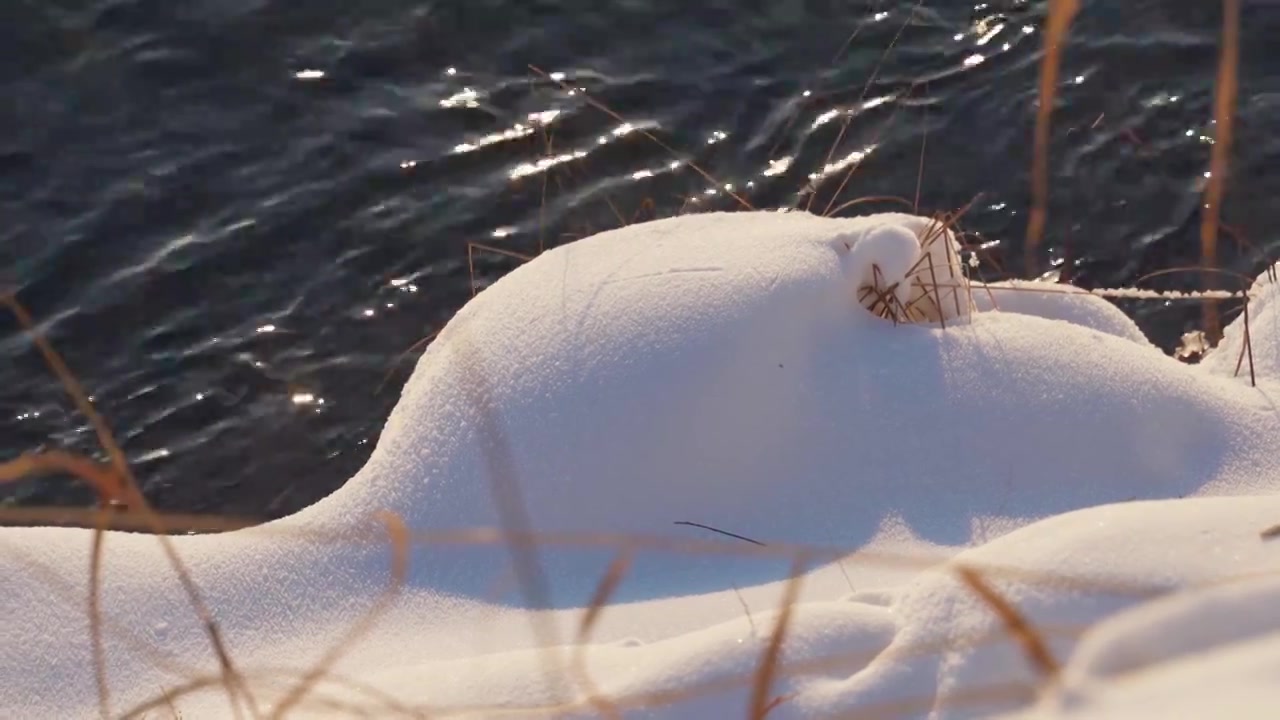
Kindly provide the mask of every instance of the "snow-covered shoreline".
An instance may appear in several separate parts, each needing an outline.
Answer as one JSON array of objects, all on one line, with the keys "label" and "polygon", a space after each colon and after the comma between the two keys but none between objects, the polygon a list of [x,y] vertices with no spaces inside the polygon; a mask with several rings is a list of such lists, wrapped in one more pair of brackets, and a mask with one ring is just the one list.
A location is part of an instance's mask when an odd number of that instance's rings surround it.
[{"label": "snow-covered shoreline", "polygon": [[[677,521],[696,521],[766,542],[864,550],[806,574],[788,631],[772,717],[814,717],[896,708],[895,717],[961,718],[1017,711],[1028,717],[1172,717],[1218,707],[1194,679],[1232,667],[1233,717],[1260,716],[1280,695],[1261,681],[1280,659],[1280,634],[1264,613],[1280,589],[1267,575],[1280,551],[1258,533],[1280,521],[1280,415],[1271,401],[1280,385],[1280,329],[1273,284],[1260,281],[1249,319],[1257,387],[1234,373],[1245,332],[1239,319],[1201,365],[1189,367],[1161,354],[1111,303],[1084,293],[966,292],[951,238],[912,250],[929,222],[896,213],[843,219],[763,212],[683,216],[609,231],[547,252],[490,287],[458,313],[420,360],[368,463],[339,492],[290,517],[230,534],[174,538],[262,705],[291,686],[263,668],[306,669],[377,601],[386,586],[392,550],[376,536],[376,513],[389,510],[419,531],[509,525],[513,496],[536,532],[626,534],[707,539]],[[531,611],[503,547],[415,547],[404,587],[381,622],[343,657],[336,670],[420,710],[571,705],[598,691],[622,706],[657,694],[679,700],[645,710],[647,717],[739,717],[786,587],[787,558],[637,552],[583,650],[574,649],[583,612],[618,547],[538,548],[551,608]],[[90,532],[63,528],[0,528],[0,616],[0,715],[13,718],[94,717],[99,713],[85,604]],[[113,533],[107,538],[103,593],[111,706],[119,712],[218,666],[154,538]],[[1065,670],[1056,686],[1038,679],[989,606],[960,581],[951,562],[981,569],[1045,633]],[[216,688],[173,700],[185,717],[231,717],[224,695]],[[302,708],[327,717],[321,694],[393,714],[367,693],[329,682]],[[891,291],[910,322],[895,323],[868,313],[868,282]],[[549,656],[535,647],[548,631],[565,647]],[[916,565],[883,562],[890,555],[920,557]],[[569,662],[581,652],[588,684]]]}]

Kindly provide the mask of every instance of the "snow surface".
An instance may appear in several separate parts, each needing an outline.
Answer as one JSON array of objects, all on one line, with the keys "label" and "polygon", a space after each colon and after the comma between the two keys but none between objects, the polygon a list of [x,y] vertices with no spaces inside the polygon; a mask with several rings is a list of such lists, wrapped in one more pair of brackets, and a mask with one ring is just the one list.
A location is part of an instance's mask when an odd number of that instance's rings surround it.
[{"label": "snow surface", "polygon": [[[1258,387],[1234,373],[1243,323],[1197,367],[1161,355],[1108,301],[1057,287],[949,288],[941,324],[897,324],[875,317],[857,302],[871,263],[893,282],[923,256],[944,249],[948,279],[960,266],[948,245],[910,246],[928,220],[893,214],[841,219],[759,212],[686,216],[625,227],[551,250],[492,285],[457,314],[421,359],[367,464],[335,494],[289,518],[228,534],[174,538],[261,709],[277,702],[307,668],[336,644],[346,650],[333,671],[291,716],[438,715],[442,710],[585,717],[605,712],[602,696],[629,717],[694,718],[746,716],[752,680],[786,598],[793,546],[844,549],[809,557],[789,620],[770,718],[833,717],[1260,717],[1279,702],[1280,625],[1274,621],[1280,546],[1259,533],[1280,522],[1280,418],[1272,400],[1280,386],[1280,325],[1273,284],[1261,283],[1249,318]],[[80,718],[99,714],[85,601],[91,532],[64,528],[0,528],[0,718]],[[206,637],[153,537],[111,532],[105,545],[103,601],[111,709],[117,714],[218,670]],[[960,565],[975,568],[1037,627],[1064,669],[1056,683],[1040,679],[994,613],[956,574]],[[387,589],[392,552],[376,517],[389,510],[419,533],[404,586],[369,634],[346,635]],[[445,543],[440,534],[471,527],[522,528],[540,532],[535,573],[504,546]],[[619,534],[643,536],[606,610],[584,631],[584,611],[618,549]],[[217,685],[173,700],[186,718],[235,716]],[[767,544],[729,540],[681,521],[711,525]],[[925,276],[916,272],[900,299],[920,298]]]}]

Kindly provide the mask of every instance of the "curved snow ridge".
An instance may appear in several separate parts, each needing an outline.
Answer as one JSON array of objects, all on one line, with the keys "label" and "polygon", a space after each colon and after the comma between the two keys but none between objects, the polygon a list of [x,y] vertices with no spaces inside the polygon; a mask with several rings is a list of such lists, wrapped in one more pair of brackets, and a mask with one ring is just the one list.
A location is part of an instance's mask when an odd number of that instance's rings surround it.
[{"label": "curved snow ridge", "polygon": [[[599,711],[589,698],[606,698],[615,708],[659,710],[662,717],[697,717],[697,707],[720,707],[717,717],[745,716],[753,678],[780,616],[776,611],[738,618],[650,644],[637,640],[498,653],[455,661],[397,668],[368,678],[369,684],[395,697],[429,697],[432,712],[465,711],[480,716],[497,712],[518,717],[599,717]],[[838,677],[863,667],[889,643],[897,626],[891,612],[884,608],[845,602],[814,602],[795,605],[788,622],[775,695],[795,694],[816,679]]]},{"label": "curved snow ridge", "polygon": [[[1000,618],[955,572],[961,566],[978,569],[988,583],[1036,629],[1059,662],[1072,658],[1066,686],[1088,688],[1127,681],[1122,672],[1175,662],[1198,651],[1280,629],[1273,610],[1280,584],[1240,581],[1275,573],[1276,548],[1260,540],[1259,533],[1280,517],[1280,496],[1136,502],[1089,508],[1043,520],[959,555],[936,570],[921,574],[893,607],[903,626],[886,652],[863,671],[824,689],[822,707],[852,710],[890,701],[905,702],[923,695],[932,699],[928,716],[932,720],[984,717],[1023,706],[1034,699],[1044,683]],[[1012,685],[1014,689],[984,698],[984,689]]]},{"label": "curved snow ridge", "polygon": [[1280,578],[1273,576],[1184,591],[1128,609],[1090,629],[1064,672],[1061,686],[1052,689],[1038,704],[1017,716],[1025,719],[1138,717],[1183,718],[1226,717],[1250,719],[1272,718],[1280,698],[1274,680],[1280,676],[1280,622],[1274,609],[1280,601]]},{"label": "curved snow ridge", "polygon": [[1054,705],[1052,700],[1021,713],[1009,716],[1006,720],[1130,720],[1134,718],[1151,718],[1161,720],[1202,720],[1206,718],[1230,718],[1234,720],[1271,720],[1280,701],[1275,679],[1280,676],[1280,634],[1273,633],[1256,639],[1214,648],[1203,654],[1163,664],[1129,678],[1096,688],[1087,696],[1070,705]]},{"label": "curved snow ridge", "polygon": [[1224,585],[1180,593],[1145,604],[1112,618],[1092,630],[1074,656],[1066,677],[1065,687],[1111,680],[1161,663],[1172,662],[1225,645],[1280,632],[1280,615],[1275,612],[1280,596],[1280,577],[1265,577],[1260,580],[1239,580]]}]

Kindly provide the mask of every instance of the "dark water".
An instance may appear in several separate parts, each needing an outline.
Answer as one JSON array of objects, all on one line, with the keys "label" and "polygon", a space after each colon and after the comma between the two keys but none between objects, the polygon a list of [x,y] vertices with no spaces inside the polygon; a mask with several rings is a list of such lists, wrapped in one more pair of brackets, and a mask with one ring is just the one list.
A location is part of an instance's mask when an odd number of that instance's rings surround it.
[{"label": "dark water", "polygon": [[[334,490],[363,463],[411,365],[408,361],[377,391],[398,355],[442,324],[471,295],[467,243],[484,243],[524,253],[633,220],[736,205],[724,185],[758,208],[808,204],[803,189],[826,164],[866,153],[845,187],[843,171],[818,180],[813,210],[868,194],[915,197],[923,150],[922,211],[955,209],[983,193],[965,220],[1008,268],[1021,268],[1043,2],[923,3],[807,1],[363,0],[4,0],[0,19],[0,267],[108,416],[154,502],[164,509],[280,517]],[[1081,286],[1124,285],[1153,270],[1197,262],[1199,193],[1207,165],[1220,10],[1215,2],[1086,2],[1066,54],[1056,121],[1050,225],[1040,264],[1063,263]],[[1224,265],[1252,273],[1275,244],[1280,67],[1271,47],[1280,35],[1280,8],[1246,1],[1236,153],[1224,219],[1251,247],[1224,246]],[[96,444],[15,322],[0,318],[0,455],[57,446],[93,453]],[[90,495],[56,478],[4,488],[7,503],[82,505]],[[1197,310],[1145,306],[1138,316],[1163,345],[1170,346]],[[681,152],[677,156],[595,108],[579,88]],[[516,261],[483,251],[474,258],[482,282],[502,276]],[[1197,287],[1197,276],[1165,278],[1154,287]],[[688,166],[692,159],[718,180],[719,190]],[[563,86],[529,68],[564,73]]]}]

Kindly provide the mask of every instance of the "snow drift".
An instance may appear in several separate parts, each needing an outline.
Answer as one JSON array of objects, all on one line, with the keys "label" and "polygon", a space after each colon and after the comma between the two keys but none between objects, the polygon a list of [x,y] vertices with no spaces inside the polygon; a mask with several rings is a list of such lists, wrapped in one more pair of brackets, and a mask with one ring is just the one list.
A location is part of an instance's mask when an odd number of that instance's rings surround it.
[{"label": "snow drift", "polygon": [[[1280,420],[1271,399],[1280,378],[1280,331],[1265,282],[1250,325],[1259,386],[1235,376],[1233,352],[1244,340],[1239,320],[1201,367],[1164,357],[1110,303],[1087,294],[968,287],[955,239],[923,219],[894,213],[843,219],[761,212],[684,216],[606,232],[547,252],[488,288],[458,313],[422,357],[367,464],[340,491],[294,516],[236,533],[175,538],[260,706],[275,702],[336,642],[349,652],[296,713],[332,716],[336,702],[384,713],[540,708],[590,715],[608,701],[658,717],[740,716],[793,569],[788,546],[843,548],[850,556],[811,555],[788,629],[772,718],[876,711],[906,717],[964,717],[1016,711],[1055,716],[1132,701],[1100,657],[1122,657],[1132,625],[1097,625],[1061,683],[1049,689],[1034,675],[989,608],[955,577],[954,563],[978,567],[1038,625],[1052,628],[1053,652],[1065,661],[1087,628],[1120,610],[1175,623],[1154,597],[1266,571],[1276,554],[1256,533],[1280,518]],[[68,528],[0,529],[0,570],[9,581],[0,599],[0,713],[7,717],[90,717],[99,713],[85,605],[90,532]],[[111,532],[106,544],[103,595],[111,708],[118,712],[218,670],[204,634],[152,538]],[[375,519],[385,510],[424,534],[486,526],[534,532],[548,541],[513,554],[502,545],[416,545],[404,585],[380,623],[357,643],[344,634],[385,592],[391,553]],[[1270,629],[1245,653],[1239,623],[1224,622],[1194,640],[1259,678],[1277,655]],[[582,638],[582,614],[619,547],[602,536],[642,535],[609,606]],[[217,684],[173,700],[194,718],[232,716]],[[752,537],[710,554],[676,546],[715,537],[687,521]],[[1191,693],[1186,677],[1213,671],[1184,665],[1150,676],[1161,692]],[[1191,602],[1178,621],[1227,607],[1232,589],[1226,601]],[[1273,591],[1256,579],[1229,586],[1252,598]],[[1261,613],[1262,601],[1240,600],[1229,613]],[[591,543],[550,542],[592,533]],[[1170,665],[1190,655],[1169,645]]]}]

